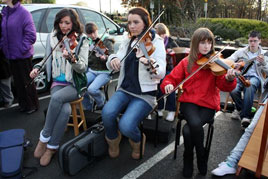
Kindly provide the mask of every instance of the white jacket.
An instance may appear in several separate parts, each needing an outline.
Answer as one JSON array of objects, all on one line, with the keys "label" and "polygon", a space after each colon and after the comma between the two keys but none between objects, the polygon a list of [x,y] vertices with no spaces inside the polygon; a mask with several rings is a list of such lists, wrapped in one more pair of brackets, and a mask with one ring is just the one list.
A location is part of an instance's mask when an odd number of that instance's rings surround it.
[{"label": "white jacket", "polygon": [[[156,68],[157,71],[157,75],[153,74],[149,74],[151,73],[147,71],[148,66],[146,66],[142,63],[139,60],[139,76],[138,76],[141,89],[142,92],[146,92],[153,91],[157,90],[157,84],[161,82],[159,81],[165,76],[166,70],[166,53],[163,40],[161,37],[156,34],[155,33],[155,37],[152,42],[154,47],[155,47],[155,51],[152,53],[150,57],[154,59],[159,66],[160,67]],[[115,58],[116,57],[122,60],[125,56],[129,45],[130,39],[129,37],[125,36],[123,41],[119,48],[118,52],[115,54],[111,54],[108,58],[106,65],[109,70],[113,72],[113,70],[110,64],[111,60]],[[119,73],[118,85],[117,87],[119,88],[124,78],[124,61],[121,61],[120,74]]]}]

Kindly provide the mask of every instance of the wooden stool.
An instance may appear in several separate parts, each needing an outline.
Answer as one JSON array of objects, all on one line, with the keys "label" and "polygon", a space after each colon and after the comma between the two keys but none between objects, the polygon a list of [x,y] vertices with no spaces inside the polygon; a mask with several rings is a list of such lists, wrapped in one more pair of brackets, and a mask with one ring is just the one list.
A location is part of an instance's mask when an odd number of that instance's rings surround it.
[{"label": "wooden stool", "polygon": [[[67,126],[72,126],[74,128],[74,132],[75,136],[79,135],[79,128],[82,124],[83,126],[84,131],[88,130],[87,129],[87,127],[84,113],[82,103],[83,97],[82,97],[77,100],[70,102],[71,108],[72,110],[72,114],[70,115],[72,118],[72,122],[71,124],[69,120],[69,124],[68,122]],[[79,108],[79,113],[81,114],[77,114],[77,107],[76,109],[77,105]],[[81,120],[78,124],[78,118],[82,119]]]}]

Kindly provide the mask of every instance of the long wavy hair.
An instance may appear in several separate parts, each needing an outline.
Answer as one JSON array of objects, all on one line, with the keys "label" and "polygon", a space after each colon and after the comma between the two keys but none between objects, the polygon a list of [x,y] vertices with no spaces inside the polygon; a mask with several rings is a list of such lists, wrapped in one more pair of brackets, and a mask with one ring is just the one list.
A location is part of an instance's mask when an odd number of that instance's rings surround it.
[{"label": "long wavy hair", "polygon": [[215,51],[214,48],[215,42],[213,33],[207,28],[198,28],[194,33],[192,36],[191,40],[189,56],[188,57],[188,62],[187,71],[190,73],[192,71],[192,67],[195,61],[198,60],[198,55],[200,54],[199,49],[199,43],[202,41],[208,40],[208,41],[212,42],[211,50],[210,53],[213,53]]},{"label": "long wavy hair", "polygon": [[[143,31],[147,29],[151,24],[152,23],[149,12],[144,8],[142,7],[135,7],[131,9],[130,9],[128,13],[128,17],[131,14],[135,14],[140,16],[145,26],[144,27]],[[129,33],[130,38],[132,36],[129,30],[128,26],[127,25],[127,29]],[[142,31],[141,35],[143,33]]]},{"label": "long wavy hair", "polygon": [[75,32],[79,34],[80,36],[83,32],[83,26],[79,19],[79,17],[75,10],[74,10],[70,8],[63,8],[63,9],[59,11],[56,15],[54,23],[54,30],[56,30],[56,32],[55,36],[56,36],[58,40],[61,40],[64,35],[61,31],[59,24],[62,18],[69,16],[72,22],[72,27],[71,32]]}]

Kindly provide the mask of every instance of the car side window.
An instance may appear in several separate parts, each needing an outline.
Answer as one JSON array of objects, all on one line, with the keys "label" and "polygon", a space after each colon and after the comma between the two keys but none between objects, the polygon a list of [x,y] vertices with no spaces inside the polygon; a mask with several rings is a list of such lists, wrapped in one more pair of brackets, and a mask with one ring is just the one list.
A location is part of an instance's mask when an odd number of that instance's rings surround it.
[{"label": "car side window", "polygon": [[111,22],[111,21],[104,17],[103,18],[107,29],[108,28],[109,28],[109,32],[117,32],[117,26]]},{"label": "car side window", "polygon": [[54,20],[56,16],[56,14],[63,8],[53,8],[49,10],[46,21],[45,21],[46,23],[45,24],[47,29],[47,33],[50,33],[52,30],[54,26]]},{"label": "car side window", "polygon": [[40,27],[42,20],[41,22],[42,19],[40,18],[42,18],[45,11],[44,9],[40,10],[39,10],[31,12],[35,26],[37,32],[40,32],[40,28],[42,27]]},{"label": "car side window", "polygon": [[103,34],[105,30],[106,29],[103,21],[101,15],[93,11],[82,9],[80,10],[83,15],[85,19],[85,22],[86,24],[90,22],[94,22],[97,25],[99,34]]}]

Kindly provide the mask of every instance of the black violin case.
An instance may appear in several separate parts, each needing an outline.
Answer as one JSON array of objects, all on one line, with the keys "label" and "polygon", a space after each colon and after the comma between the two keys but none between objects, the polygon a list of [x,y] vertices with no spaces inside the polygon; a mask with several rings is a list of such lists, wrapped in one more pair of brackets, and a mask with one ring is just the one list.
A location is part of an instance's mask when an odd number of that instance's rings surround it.
[{"label": "black violin case", "polygon": [[104,127],[102,123],[97,123],[89,128],[85,131],[79,135],[67,142],[60,146],[59,151],[59,158],[58,158],[60,166],[62,170],[70,175],[74,175],[97,159],[101,159],[103,156],[107,154],[108,147],[106,142],[105,139]]}]

